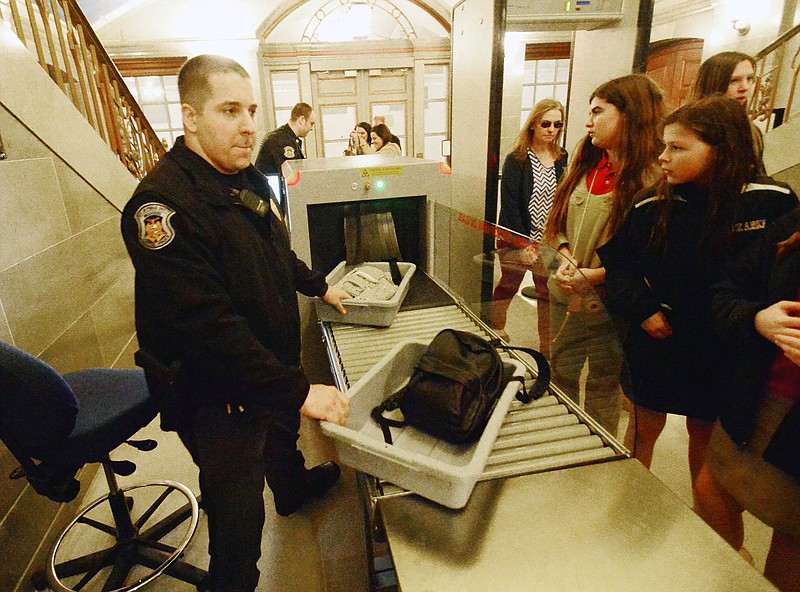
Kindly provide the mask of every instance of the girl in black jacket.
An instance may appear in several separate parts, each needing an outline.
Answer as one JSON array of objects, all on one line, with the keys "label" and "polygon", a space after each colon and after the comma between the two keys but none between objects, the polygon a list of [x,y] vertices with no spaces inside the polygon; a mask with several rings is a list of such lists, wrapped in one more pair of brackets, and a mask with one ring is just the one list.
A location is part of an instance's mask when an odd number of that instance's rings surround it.
[{"label": "girl in black jacket", "polygon": [[689,464],[694,488],[717,411],[717,394],[720,390],[716,367],[721,363],[710,325],[708,303],[709,280],[720,260],[736,258],[760,234],[769,222],[798,205],[793,191],[767,178],[754,179],[757,168],[749,121],[740,106],[730,98],[712,97],[682,107],[665,118],[664,139],[666,147],[659,160],[665,176],[657,187],[640,194],[632,211],[616,236],[598,251],[606,270],[607,308],[628,320],[630,327],[624,347],[632,384],[626,393],[635,406],[624,443],[645,466],[650,466],[655,443],[665,424],[667,412],[685,416],[689,439]]},{"label": "girl in black jacket", "polygon": [[724,401],[719,408],[720,422],[714,427],[705,462],[698,477],[695,510],[727,541],[746,556],[742,548],[744,533],[742,513],[744,508],[775,530],[765,567],[765,576],[784,592],[800,590],[800,209],[796,209],[780,219],[764,235],[758,249],[751,250],[711,291],[713,327],[721,337],[729,360]]}]

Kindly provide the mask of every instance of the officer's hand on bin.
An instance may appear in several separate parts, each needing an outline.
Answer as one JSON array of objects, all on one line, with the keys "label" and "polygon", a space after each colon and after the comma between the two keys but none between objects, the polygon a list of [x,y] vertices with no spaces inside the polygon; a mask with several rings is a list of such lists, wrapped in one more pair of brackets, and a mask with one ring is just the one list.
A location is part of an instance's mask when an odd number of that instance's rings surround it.
[{"label": "officer's hand on bin", "polygon": [[328,421],[341,425],[344,425],[349,414],[350,400],[334,386],[318,384],[311,384],[306,400],[300,410],[301,414],[311,418]]},{"label": "officer's hand on bin", "polygon": [[344,290],[336,286],[329,286],[328,289],[323,297],[323,301],[329,304],[335,308],[342,314],[348,313],[340,301],[352,298],[350,294]]}]

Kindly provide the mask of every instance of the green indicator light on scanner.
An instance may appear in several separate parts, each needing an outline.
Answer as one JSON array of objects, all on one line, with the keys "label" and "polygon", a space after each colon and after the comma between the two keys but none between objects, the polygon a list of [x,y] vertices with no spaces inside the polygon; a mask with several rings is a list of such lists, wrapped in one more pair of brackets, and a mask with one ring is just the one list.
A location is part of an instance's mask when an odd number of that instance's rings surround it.
[{"label": "green indicator light on scanner", "polygon": [[385,185],[384,181],[380,180],[376,182],[376,187],[378,190],[382,190],[383,189]]},{"label": "green indicator light on scanner", "polygon": [[568,1],[566,1],[564,6],[565,12],[570,12],[571,10],[571,8],[572,2]]}]

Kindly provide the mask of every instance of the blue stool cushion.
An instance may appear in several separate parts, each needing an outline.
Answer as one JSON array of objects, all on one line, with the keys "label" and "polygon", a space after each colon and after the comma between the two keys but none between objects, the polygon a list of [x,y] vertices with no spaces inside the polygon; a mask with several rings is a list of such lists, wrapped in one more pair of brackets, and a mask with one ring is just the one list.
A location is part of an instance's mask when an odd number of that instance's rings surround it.
[{"label": "blue stool cushion", "polygon": [[79,403],[69,385],[52,367],[16,347],[0,341],[0,419],[4,426],[29,455],[37,459],[48,453],[73,431],[79,410]]},{"label": "blue stool cushion", "polygon": [[149,393],[142,370],[98,369],[80,370],[63,376],[71,387],[80,405],[80,412],[73,430],[59,448],[49,455],[47,460],[57,465],[78,467],[88,462],[100,461],[107,454],[149,423],[157,414],[157,408]]}]

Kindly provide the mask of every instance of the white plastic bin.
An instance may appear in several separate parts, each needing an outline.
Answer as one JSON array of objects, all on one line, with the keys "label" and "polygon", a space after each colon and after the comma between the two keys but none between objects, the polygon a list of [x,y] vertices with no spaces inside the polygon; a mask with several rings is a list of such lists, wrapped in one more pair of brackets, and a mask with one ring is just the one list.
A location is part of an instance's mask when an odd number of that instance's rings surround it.
[{"label": "white plastic bin", "polygon": [[[316,312],[320,321],[387,327],[393,322],[408,291],[411,279],[416,269],[416,264],[398,261],[398,266],[402,279],[397,291],[391,299],[385,301],[355,300],[344,300],[343,305],[347,311],[347,315],[342,315],[332,306],[326,303],[320,298],[315,299]],[[326,277],[327,285],[333,285],[340,281],[351,270],[362,265],[374,267],[387,272],[391,270],[388,262],[367,262],[355,265],[347,266],[345,261],[336,266]]]},{"label": "white plastic bin", "polygon": [[[514,397],[521,385],[518,381],[510,381],[500,397],[481,437],[477,442],[466,445],[455,445],[427,434],[410,426],[391,428],[394,445],[386,444],[381,429],[370,416],[372,409],[406,384],[428,343],[419,341],[405,341],[396,345],[347,392],[351,405],[347,423],[344,427],[326,421],[321,424],[323,433],[333,438],[341,461],[346,465],[388,481],[450,508],[458,509],[465,506],[477,481],[482,474],[500,428]],[[513,366],[513,376],[524,376],[525,366],[514,360],[503,360]]]}]

